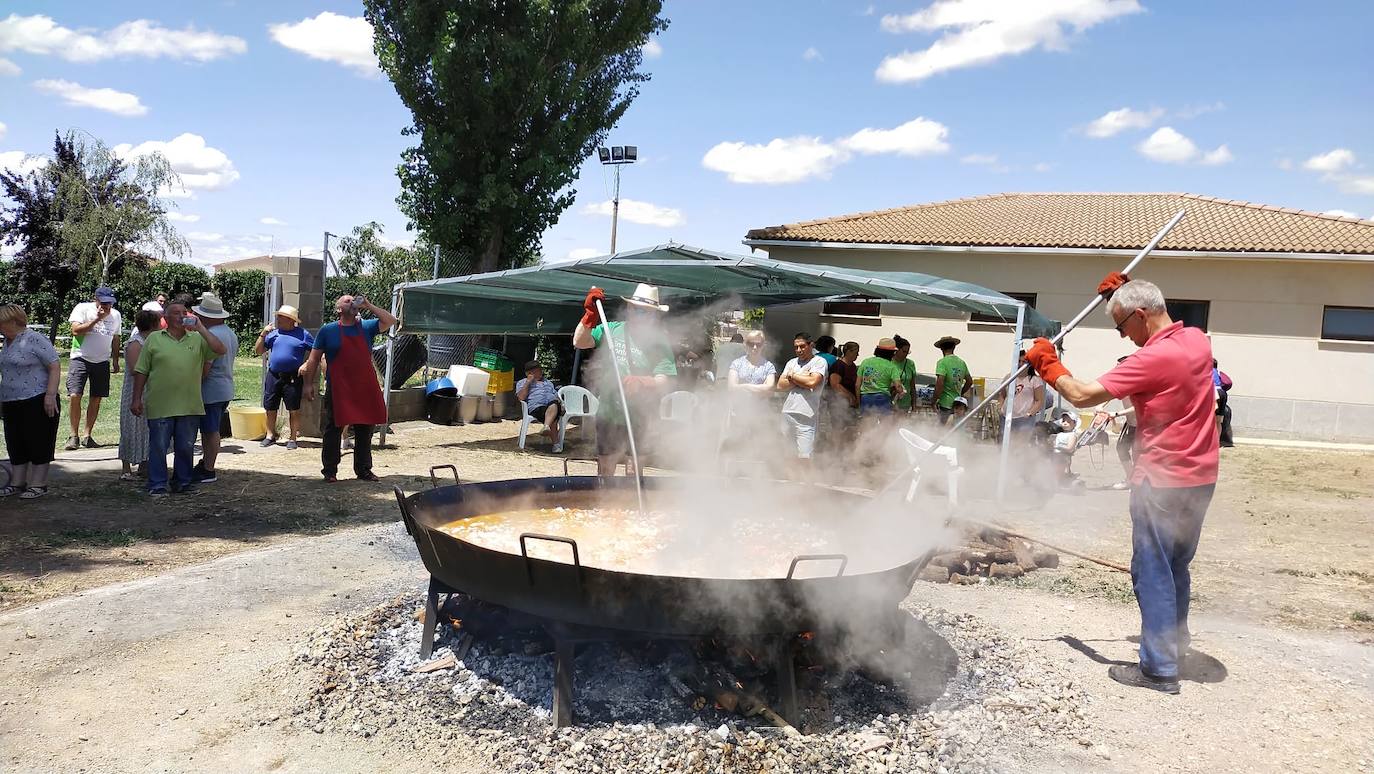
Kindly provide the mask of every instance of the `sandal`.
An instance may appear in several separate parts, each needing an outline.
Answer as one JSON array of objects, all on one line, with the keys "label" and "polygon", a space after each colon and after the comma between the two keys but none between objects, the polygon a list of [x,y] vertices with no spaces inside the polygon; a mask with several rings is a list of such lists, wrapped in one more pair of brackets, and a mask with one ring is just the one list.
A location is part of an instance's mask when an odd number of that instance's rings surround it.
[{"label": "sandal", "polygon": [[37,499],[44,496],[48,493],[48,486],[35,486],[33,487],[28,487],[24,492],[19,495],[19,498],[28,500]]},{"label": "sandal", "polygon": [[7,497],[19,494],[25,491],[25,487],[6,485],[0,489],[0,497]]},{"label": "sandal", "polygon": [[133,472],[124,472],[119,476],[119,480],[123,482],[133,482],[140,481],[141,477]]}]

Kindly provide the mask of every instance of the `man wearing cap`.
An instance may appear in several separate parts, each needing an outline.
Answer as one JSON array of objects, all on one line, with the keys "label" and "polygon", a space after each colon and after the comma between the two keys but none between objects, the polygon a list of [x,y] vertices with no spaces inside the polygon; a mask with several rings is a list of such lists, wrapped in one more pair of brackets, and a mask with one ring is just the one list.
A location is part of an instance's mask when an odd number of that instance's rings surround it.
[{"label": "man wearing cap", "polygon": [[221,444],[221,428],[224,414],[233,398],[235,389],[233,373],[235,357],[238,351],[238,339],[232,328],[224,322],[230,314],[224,310],[221,299],[212,292],[204,292],[199,304],[192,307],[191,312],[200,319],[204,335],[217,339],[224,345],[225,351],[207,365],[201,385],[204,413],[199,421],[202,444],[202,460],[195,466],[194,475],[199,483],[212,483],[217,480],[216,463]]},{"label": "man wearing cap", "polygon": [[953,406],[956,399],[968,392],[973,383],[967,364],[959,357],[954,354],[955,347],[961,343],[960,339],[949,336],[945,336],[936,341],[934,346],[942,351],[942,356],[937,362],[935,371],[936,379],[932,404],[937,408],[940,425],[947,424],[953,414]]},{"label": "man wearing cap", "polygon": [[[326,482],[335,482],[342,457],[341,445],[343,428],[354,425],[353,472],[360,481],[380,481],[372,470],[372,438],[374,427],[387,421],[386,407],[371,354],[371,341],[394,326],[397,320],[390,312],[375,305],[363,296],[342,295],[337,299],[335,307],[337,320],[324,325],[315,338],[306,366],[304,396],[309,402],[316,399],[316,375],[321,357],[327,359],[326,388],[321,414],[323,430],[322,447],[322,474]],[[372,317],[364,319],[360,315],[366,310]]]},{"label": "man wearing cap", "polygon": [[[659,394],[668,387],[670,378],[677,375],[673,352],[661,330],[662,315],[669,307],[659,302],[659,290],[656,286],[640,283],[631,296],[623,297],[625,319],[601,324],[596,306],[597,300],[605,304],[606,295],[600,288],[592,287],[584,300],[584,314],[574,332],[573,343],[577,349],[592,349],[607,343],[618,368],[624,393],[633,417],[631,421],[637,450],[644,449],[638,443],[646,434],[646,421],[655,415]],[[617,464],[625,460],[627,477],[637,474],[633,460],[625,459],[630,449],[630,437],[626,425],[626,408],[620,401],[621,390],[614,385],[616,369],[609,360],[598,359],[596,375],[599,385],[596,423],[598,475],[613,476]]]},{"label": "man wearing cap", "polygon": [[[72,342],[66,386],[69,399],[69,417],[71,434],[63,449],[70,451],[79,448],[83,442],[88,449],[100,446],[92,436],[102,400],[109,395],[110,374],[119,373],[121,316],[114,306],[117,297],[109,287],[100,286],[94,293],[93,301],[80,303],[74,307],[69,317],[72,334]],[[90,396],[87,407],[84,437],[80,434],[81,403],[88,381],[90,386]]]},{"label": "man wearing cap", "polygon": [[1203,520],[1215,488],[1218,469],[1218,434],[1214,419],[1211,344],[1203,332],[1170,319],[1162,291],[1152,283],[1112,273],[1099,285],[1098,292],[1109,299],[1105,307],[1121,337],[1130,339],[1139,349],[1093,382],[1076,379],[1060,362],[1053,343],[1037,338],[1026,359],[1058,393],[1078,408],[1095,406],[1113,398],[1129,399],[1136,413],[1138,455],[1131,475],[1132,581],[1142,619],[1138,664],[1111,666],[1108,675],[1121,684],[1178,694],[1182,662],[1189,643],[1187,616],[1191,590],[1189,566],[1199,542]]},{"label": "man wearing cap", "polygon": [[289,439],[285,445],[288,450],[298,449],[299,412],[303,395],[305,365],[315,338],[299,324],[299,316],[295,306],[283,305],[275,313],[275,323],[264,327],[254,345],[255,355],[268,354],[267,372],[264,378],[262,404],[266,412],[268,432],[261,442],[261,447],[269,447],[277,442],[277,417],[280,406],[285,402],[288,415]]},{"label": "man wearing cap", "polygon": [[517,399],[524,402],[529,416],[545,425],[544,433],[552,445],[552,453],[562,453],[562,446],[558,443],[557,424],[563,410],[556,387],[544,377],[542,366],[537,360],[530,360],[524,366],[525,377],[515,383],[515,392]]}]

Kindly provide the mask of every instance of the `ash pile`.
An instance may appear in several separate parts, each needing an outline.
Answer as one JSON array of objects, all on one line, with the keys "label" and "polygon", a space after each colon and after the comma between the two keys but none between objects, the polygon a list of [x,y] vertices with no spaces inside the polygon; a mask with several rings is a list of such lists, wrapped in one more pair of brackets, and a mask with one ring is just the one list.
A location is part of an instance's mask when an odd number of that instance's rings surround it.
[{"label": "ash pile", "polygon": [[902,653],[857,659],[848,643],[828,643],[822,633],[801,644],[797,676],[802,723],[792,730],[773,711],[775,676],[747,643],[709,640],[588,643],[577,650],[576,726],[554,729],[549,710],[554,689],[552,644],[540,631],[468,599],[447,607],[432,659],[418,659],[422,627],[414,612],[424,599],[409,594],[363,616],[339,620],[312,633],[289,669],[305,673],[311,690],[294,710],[293,723],[319,734],[354,734],[441,756],[457,743],[490,762],[494,771],[604,772],[828,772],[993,771],[1007,769],[1014,751],[1066,742],[1089,757],[1109,754],[1085,735],[1088,697],[1054,665],[1010,641],[974,617],[930,608],[900,611],[908,630]]},{"label": "ash pile", "polygon": [[1017,578],[1038,568],[1058,568],[1060,555],[1053,551],[1033,546],[1030,542],[992,527],[980,525],[964,525],[964,546],[935,555],[919,576],[921,580],[938,583],[977,584],[982,578],[1001,579]]}]

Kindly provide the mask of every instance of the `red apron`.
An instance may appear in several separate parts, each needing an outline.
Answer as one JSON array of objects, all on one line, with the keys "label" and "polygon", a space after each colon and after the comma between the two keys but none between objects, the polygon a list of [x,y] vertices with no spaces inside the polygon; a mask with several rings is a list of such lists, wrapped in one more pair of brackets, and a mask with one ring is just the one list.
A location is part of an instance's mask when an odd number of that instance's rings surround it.
[{"label": "red apron", "polygon": [[[332,401],[333,423],[338,427],[353,425],[378,425],[386,423],[387,415],[383,395],[375,374],[368,337],[361,335],[362,327],[360,323],[348,328],[340,325],[340,345],[338,353],[328,364],[330,379],[329,389]],[[358,335],[347,335],[350,328],[358,330]],[[336,374],[343,378],[335,379]]]}]

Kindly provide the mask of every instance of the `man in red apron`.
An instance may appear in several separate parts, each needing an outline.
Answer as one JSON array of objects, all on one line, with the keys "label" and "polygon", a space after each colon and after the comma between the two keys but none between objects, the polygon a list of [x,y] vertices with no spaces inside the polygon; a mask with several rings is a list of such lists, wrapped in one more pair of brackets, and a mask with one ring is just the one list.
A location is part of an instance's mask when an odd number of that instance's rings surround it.
[{"label": "man in red apron", "polygon": [[[344,295],[337,300],[335,309],[339,320],[324,325],[316,335],[305,373],[305,398],[312,401],[316,398],[315,381],[321,356],[327,360],[326,389],[322,411],[323,442],[322,451],[322,473],[326,482],[336,482],[341,455],[342,429],[352,424],[355,429],[353,468],[357,479],[368,481],[380,480],[372,471],[371,443],[374,426],[386,422],[387,416],[384,400],[371,355],[372,339],[397,323],[394,316],[361,296]],[[363,320],[359,315],[364,309],[374,316]]]}]

